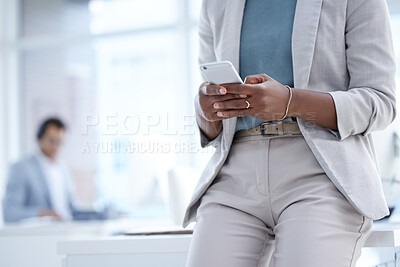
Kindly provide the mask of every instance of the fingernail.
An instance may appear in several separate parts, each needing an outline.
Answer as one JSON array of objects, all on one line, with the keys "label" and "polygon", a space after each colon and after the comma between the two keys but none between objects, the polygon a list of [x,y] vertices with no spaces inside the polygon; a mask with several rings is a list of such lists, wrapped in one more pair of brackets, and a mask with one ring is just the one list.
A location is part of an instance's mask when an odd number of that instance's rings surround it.
[{"label": "fingernail", "polygon": [[242,98],[246,98],[248,96],[246,95],[240,94],[241,99]]},{"label": "fingernail", "polygon": [[226,89],[224,88],[220,88],[219,91],[221,94],[225,94],[226,93]]},{"label": "fingernail", "polygon": [[215,103],[213,104],[215,105],[213,105],[215,109],[219,108],[219,104]]},{"label": "fingernail", "polygon": [[223,116],[222,112],[217,112],[217,116],[222,117],[223,117]]}]

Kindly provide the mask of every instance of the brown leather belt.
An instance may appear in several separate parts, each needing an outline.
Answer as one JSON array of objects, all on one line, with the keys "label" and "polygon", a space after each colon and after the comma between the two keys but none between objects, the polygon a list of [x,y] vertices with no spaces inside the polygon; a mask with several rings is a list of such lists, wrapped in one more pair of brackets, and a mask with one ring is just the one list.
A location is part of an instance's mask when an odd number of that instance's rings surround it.
[{"label": "brown leather belt", "polygon": [[298,125],[297,121],[285,120],[283,121],[270,121],[263,123],[262,124],[249,129],[246,129],[240,130],[235,133],[235,137],[247,136],[256,135],[301,135],[301,132]]}]

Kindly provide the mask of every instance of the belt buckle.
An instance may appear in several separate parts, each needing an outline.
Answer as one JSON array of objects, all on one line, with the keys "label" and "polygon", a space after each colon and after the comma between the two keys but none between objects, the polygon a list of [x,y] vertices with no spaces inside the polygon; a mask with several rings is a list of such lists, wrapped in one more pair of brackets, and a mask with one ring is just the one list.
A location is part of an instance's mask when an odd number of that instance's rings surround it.
[{"label": "belt buckle", "polygon": [[263,133],[265,132],[265,125],[270,125],[274,123],[272,121],[268,121],[263,123],[260,125],[261,136],[262,135],[273,135],[271,134],[267,134]]},{"label": "belt buckle", "polygon": [[[268,121],[266,122],[261,124],[260,130],[262,135],[280,135],[278,136],[284,135],[283,125],[283,121]],[[275,126],[277,133],[275,134],[273,133],[267,134],[263,133],[265,132],[265,128],[264,125],[275,125]]]}]

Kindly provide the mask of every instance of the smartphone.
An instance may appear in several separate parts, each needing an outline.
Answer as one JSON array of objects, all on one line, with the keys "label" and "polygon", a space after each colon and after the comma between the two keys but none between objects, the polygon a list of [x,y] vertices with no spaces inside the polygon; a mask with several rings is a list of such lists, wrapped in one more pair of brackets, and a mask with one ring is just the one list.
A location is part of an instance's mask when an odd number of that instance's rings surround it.
[{"label": "smartphone", "polygon": [[217,85],[231,83],[243,83],[243,82],[233,65],[230,61],[222,61],[218,62],[214,62],[202,64],[200,65],[200,69],[203,76],[205,80],[211,84]]}]

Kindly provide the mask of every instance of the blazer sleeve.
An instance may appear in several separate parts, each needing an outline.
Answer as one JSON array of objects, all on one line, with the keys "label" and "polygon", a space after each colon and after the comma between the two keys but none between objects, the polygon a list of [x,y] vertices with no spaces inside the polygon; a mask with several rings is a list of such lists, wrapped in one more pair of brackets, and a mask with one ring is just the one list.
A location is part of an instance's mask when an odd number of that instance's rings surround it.
[{"label": "blazer sleeve", "polygon": [[20,220],[37,216],[39,209],[32,207],[28,207],[24,206],[26,193],[27,184],[27,178],[25,170],[21,164],[14,164],[10,169],[10,170],[7,182],[5,196],[3,200],[3,215],[5,223],[11,223],[20,221]]},{"label": "blazer sleeve", "polygon": [[73,218],[74,213],[78,211],[77,206],[78,206],[75,199],[74,188],[73,180],[72,175],[69,169],[65,166],[63,166],[63,171],[65,180],[66,188],[65,187],[68,200],[68,205],[70,212],[70,213]]},{"label": "blazer sleeve", "polygon": [[200,133],[200,137],[201,147],[204,148],[208,147],[209,146],[218,147],[221,141],[223,132],[222,130],[219,135],[212,140],[208,139],[204,134],[200,128],[198,126]]},{"label": "blazer sleeve", "polygon": [[[201,64],[209,62],[213,62],[216,61],[216,58],[214,50],[214,41],[213,34],[208,14],[207,5],[209,0],[203,0],[200,15],[198,24],[199,46],[199,54],[198,63]],[[217,147],[222,137],[222,131],[217,137],[212,140],[208,139],[199,127],[198,128],[200,135],[200,139],[201,147],[204,148],[211,146]]]},{"label": "blazer sleeve", "polygon": [[395,82],[395,75],[396,67],[391,32],[389,14],[386,1],[382,0],[348,0],[347,17],[345,31],[347,66],[350,79],[348,91],[337,91],[329,92],[334,101],[337,117],[338,131],[332,131],[336,136],[338,140],[342,140],[352,135],[362,134],[364,136],[375,130],[381,130],[387,127],[394,119],[396,115]]}]

